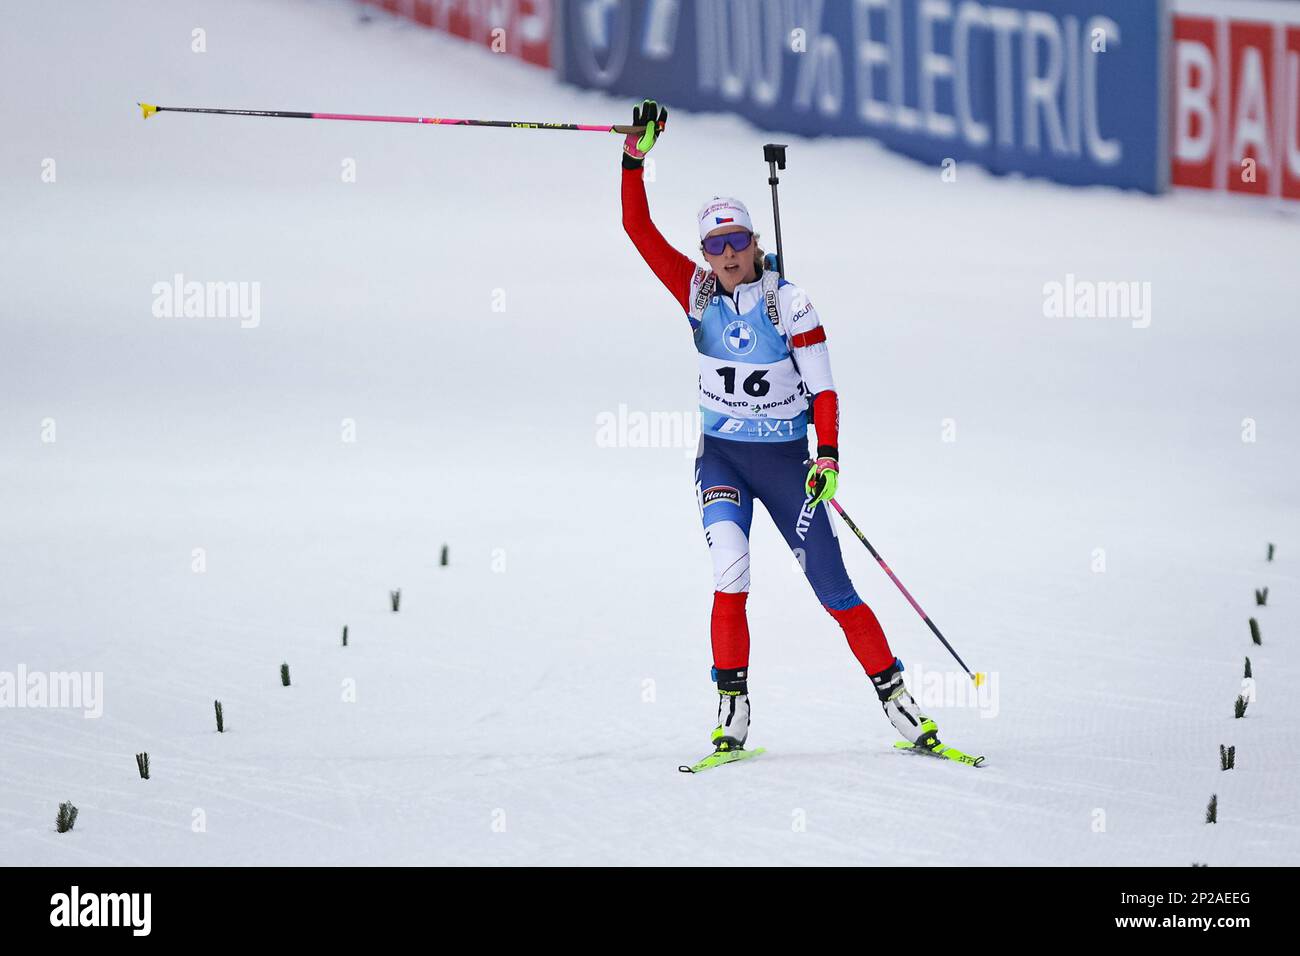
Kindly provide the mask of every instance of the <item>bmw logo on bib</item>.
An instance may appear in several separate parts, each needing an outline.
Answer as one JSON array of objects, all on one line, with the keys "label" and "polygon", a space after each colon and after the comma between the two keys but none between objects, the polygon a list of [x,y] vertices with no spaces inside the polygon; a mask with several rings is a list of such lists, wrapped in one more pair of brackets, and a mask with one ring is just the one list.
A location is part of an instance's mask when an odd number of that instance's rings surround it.
[{"label": "bmw logo on bib", "polygon": [[745,355],[754,350],[756,343],[756,337],[753,329],[748,323],[742,320],[736,320],[726,327],[723,334],[724,343],[727,350],[736,355]]}]

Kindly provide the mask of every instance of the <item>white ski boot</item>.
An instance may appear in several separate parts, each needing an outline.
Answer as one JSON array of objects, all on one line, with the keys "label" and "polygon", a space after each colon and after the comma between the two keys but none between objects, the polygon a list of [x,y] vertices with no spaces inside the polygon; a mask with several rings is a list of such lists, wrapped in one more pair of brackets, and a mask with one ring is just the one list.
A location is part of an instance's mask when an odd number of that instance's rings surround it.
[{"label": "white ski boot", "polygon": [[711,734],[711,741],[717,751],[729,751],[743,749],[748,733],[750,718],[750,705],[747,693],[736,691],[719,691],[718,725]]},{"label": "white ski boot", "polygon": [[908,742],[927,749],[932,749],[939,745],[936,722],[922,713],[903,682],[901,663],[897,659],[884,671],[870,676],[886,715],[899,733]]}]

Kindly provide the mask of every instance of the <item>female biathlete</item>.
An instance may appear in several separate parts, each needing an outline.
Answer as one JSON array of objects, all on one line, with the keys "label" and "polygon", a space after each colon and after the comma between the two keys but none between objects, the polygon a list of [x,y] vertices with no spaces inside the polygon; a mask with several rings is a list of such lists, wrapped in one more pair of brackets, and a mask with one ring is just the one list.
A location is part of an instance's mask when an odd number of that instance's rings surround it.
[{"label": "female biathlete", "polygon": [[[747,684],[750,644],[745,605],[750,584],[748,536],[755,500],[761,501],[801,563],[816,596],[845,633],[850,648],[869,677],[890,720],[907,741],[931,749],[939,744],[935,722],[921,713],[904,684],[902,671],[872,610],[858,596],[846,572],[828,510],[817,506],[835,496],[838,479],[838,407],[828,357],[825,331],[802,289],[767,270],[747,208],[735,198],[715,197],[704,203],[697,216],[702,252],[710,270],[699,267],[665,240],[650,219],[643,179],[643,159],[665,129],[667,110],[647,99],[633,110],[633,125],[646,126],[644,134],[628,134],[623,149],[621,188],[623,225],[640,254],[686,312],[700,360],[699,397],[702,430],[696,468],[696,492],[715,573],[711,622],[713,673],[719,695],[718,725],[711,735],[716,752],[742,750],[747,738],[751,713]],[[807,431],[810,414],[817,435],[817,455],[809,468]]]}]

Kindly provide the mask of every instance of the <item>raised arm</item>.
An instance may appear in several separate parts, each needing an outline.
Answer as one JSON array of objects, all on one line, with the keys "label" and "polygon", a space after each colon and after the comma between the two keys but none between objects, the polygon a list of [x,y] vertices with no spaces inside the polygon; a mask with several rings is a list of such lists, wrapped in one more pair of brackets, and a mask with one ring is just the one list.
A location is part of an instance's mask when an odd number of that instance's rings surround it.
[{"label": "raised arm", "polygon": [[697,268],[696,264],[668,243],[650,218],[643,177],[643,158],[654,144],[666,124],[667,112],[651,100],[645,100],[633,111],[633,125],[646,125],[645,134],[628,134],[623,147],[621,194],[623,226],[639,253],[684,310],[689,311],[689,299],[692,280]]},{"label": "raised arm", "polygon": [[623,169],[622,183],[623,226],[638,251],[652,270],[685,311],[689,311],[689,293],[692,279],[697,267],[695,263],[668,243],[651,220],[643,180],[643,169]]}]

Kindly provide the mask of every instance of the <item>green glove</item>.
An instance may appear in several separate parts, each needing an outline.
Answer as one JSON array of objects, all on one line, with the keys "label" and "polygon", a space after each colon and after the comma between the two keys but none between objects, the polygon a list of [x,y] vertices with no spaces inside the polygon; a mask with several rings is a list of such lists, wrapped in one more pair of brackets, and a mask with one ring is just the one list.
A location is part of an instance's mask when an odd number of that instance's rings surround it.
[{"label": "green glove", "polygon": [[827,456],[816,458],[808,472],[805,486],[806,494],[812,501],[814,505],[828,501],[836,496],[838,481],[838,464],[835,458]]},{"label": "green glove", "polygon": [[627,134],[623,148],[623,164],[625,168],[637,168],[641,166],[645,156],[656,143],[666,124],[667,109],[659,106],[656,101],[648,99],[634,107],[632,125],[645,126],[644,132],[640,134],[634,133]]}]

